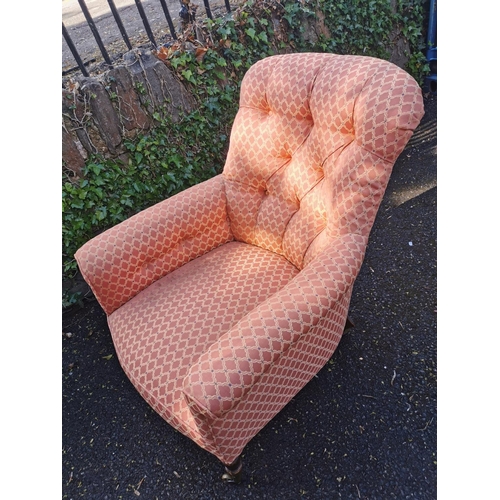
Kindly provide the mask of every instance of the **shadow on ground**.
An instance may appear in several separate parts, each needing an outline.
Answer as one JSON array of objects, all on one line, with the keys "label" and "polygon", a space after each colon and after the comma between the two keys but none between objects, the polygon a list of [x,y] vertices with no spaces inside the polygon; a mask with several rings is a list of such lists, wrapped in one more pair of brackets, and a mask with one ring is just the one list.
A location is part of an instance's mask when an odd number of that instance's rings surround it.
[{"label": "shadow on ground", "polygon": [[436,499],[436,278],[436,123],[437,96],[425,98],[426,114],[410,143],[398,160],[372,232],[364,263],[354,288],[350,311],[355,327],[347,331],[330,361],[281,413],[248,444],[243,454],[244,478],[239,486],[221,484],[222,466],[218,460],[165,423],[142,399],[125,376],[118,363],[104,314],[96,302],[86,304],[84,308],[64,315],[63,334],[63,431],[62,491],[64,499],[186,499],[193,500],[234,499],[410,499]]}]

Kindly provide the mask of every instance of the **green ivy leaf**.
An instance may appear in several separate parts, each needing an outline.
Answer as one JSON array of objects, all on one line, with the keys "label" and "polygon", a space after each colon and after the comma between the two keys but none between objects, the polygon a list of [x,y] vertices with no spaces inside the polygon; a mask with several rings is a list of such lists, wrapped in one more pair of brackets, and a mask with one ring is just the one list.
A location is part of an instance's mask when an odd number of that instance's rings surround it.
[{"label": "green ivy leaf", "polygon": [[102,221],[106,216],[107,215],[107,211],[106,207],[101,207],[100,209],[95,212],[95,216],[98,221]]},{"label": "green ivy leaf", "polygon": [[75,201],[70,204],[70,207],[73,208],[79,209],[83,209],[84,205],[84,204],[83,200],[77,200],[79,201]]},{"label": "green ivy leaf", "polygon": [[189,69],[182,71],[182,76],[188,81],[192,83],[196,83],[196,82],[193,76],[193,72]]},{"label": "green ivy leaf", "polygon": [[245,32],[253,41],[255,38],[256,32],[254,28],[249,28],[245,30]]},{"label": "green ivy leaf", "polygon": [[268,38],[266,32],[260,32],[258,36],[260,40],[265,41],[263,42],[268,43]]}]

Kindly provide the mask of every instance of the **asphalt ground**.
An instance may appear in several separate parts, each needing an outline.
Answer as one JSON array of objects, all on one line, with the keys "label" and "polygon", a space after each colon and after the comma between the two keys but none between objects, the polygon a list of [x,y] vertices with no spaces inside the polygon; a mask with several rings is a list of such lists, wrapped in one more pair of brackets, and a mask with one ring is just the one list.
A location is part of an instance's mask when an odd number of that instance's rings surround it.
[{"label": "asphalt ground", "polygon": [[244,474],[240,486],[221,483],[222,465],[218,460],[168,425],[145,402],[127,379],[118,363],[103,311],[95,301],[63,315],[62,381],[62,499],[187,499],[192,500],[239,499],[415,499],[424,500],[437,498],[437,385],[436,381],[437,345],[437,272],[436,267],[437,211],[437,95],[425,97],[425,116],[407,147],[398,159],[372,231],[363,265],[354,287],[349,314],[356,326],[346,332],[332,358],[318,374],[247,446],[243,454]]}]

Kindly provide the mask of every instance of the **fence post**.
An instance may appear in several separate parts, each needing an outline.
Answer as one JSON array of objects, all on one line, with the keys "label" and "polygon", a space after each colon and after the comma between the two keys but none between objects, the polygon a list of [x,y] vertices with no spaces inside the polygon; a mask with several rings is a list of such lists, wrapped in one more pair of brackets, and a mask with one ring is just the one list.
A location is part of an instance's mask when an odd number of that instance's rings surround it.
[{"label": "fence post", "polygon": [[171,35],[175,40],[177,39],[177,35],[175,31],[175,28],[166,3],[165,0],[160,0],[161,5],[168,23]]},{"label": "fence post", "polygon": [[146,14],[140,0],[135,0],[136,5],[143,23],[147,33],[148,37],[153,45],[153,46],[156,50],[157,45],[152,31],[148,21],[147,18]]},{"label": "fence post", "polygon": [[80,70],[84,76],[88,77],[89,75],[77,51],[75,46],[72,41],[66,28],[65,27],[64,23],[62,23],[62,33],[65,40],[71,52],[77,63]]},{"label": "fence post", "polygon": [[112,63],[110,58],[106,50],[93,20],[89,12],[84,0],[78,0],[83,13],[92,32],[102,54],[107,64],[112,67]]},{"label": "fence post", "polygon": [[118,26],[123,39],[125,42],[129,50],[132,50],[132,46],[130,42],[127,34],[120,17],[113,0],[107,0],[110,7],[111,11]]},{"label": "fence post", "polygon": [[209,19],[213,19],[213,18],[210,7],[209,2],[208,0],[203,0],[206,12]]}]

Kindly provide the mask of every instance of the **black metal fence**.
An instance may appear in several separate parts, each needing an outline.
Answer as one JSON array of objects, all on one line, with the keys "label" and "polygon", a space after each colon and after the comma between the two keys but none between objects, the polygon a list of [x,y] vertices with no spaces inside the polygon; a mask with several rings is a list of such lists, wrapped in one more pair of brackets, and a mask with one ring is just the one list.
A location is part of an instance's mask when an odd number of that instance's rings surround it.
[{"label": "black metal fence", "polygon": [[[102,55],[105,62],[109,67],[114,67],[111,58],[104,44],[94,21],[84,0],[78,0],[82,12]],[[84,63],[63,21],[62,26],[62,34],[78,66],[65,71],[63,71],[63,75],[79,69],[84,76],[89,76],[87,68],[88,63]],[[130,50],[134,47],[126,31],[114,0],[107,0],[113,17],[120,34],[128,49]],[[140,0],[135,0],[135,5],[152,47],[156,49],[158,45],[143,5]],[[179,0],[180,4],[179,16],[183,22],[188,22],[194,20],[196,8],[191,5],[189,0]],[[160,4],[168,26],[170,34],[174,41],[178,38],[171,15],[165,0],[158,0]],[[208,0],[203,0],[206,15],[209,19],[213,19],[213,14]],[[225,8],[228,13],[232,12],[229,0],[224,0]]]}]

